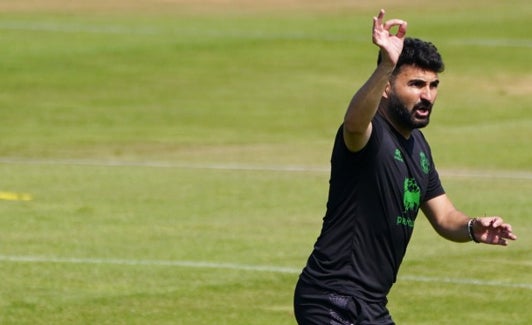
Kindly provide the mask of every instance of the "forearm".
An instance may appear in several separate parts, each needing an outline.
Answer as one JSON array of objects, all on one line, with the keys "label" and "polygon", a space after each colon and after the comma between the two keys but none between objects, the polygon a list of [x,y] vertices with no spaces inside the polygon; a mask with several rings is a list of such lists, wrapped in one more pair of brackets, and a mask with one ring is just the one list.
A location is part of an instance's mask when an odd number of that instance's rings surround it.
[{"label": "forearm", "polygon": [[346,132],[363,134],[367,129],[371,121],[376,113],[384,91],[394,68],[394,65],[382,63],[378,66],[374,72],[362,87],[354,95],[349,105],[344,118],[344,126]]},{"label": "forearm", "polygon": [[443,237],[449,240],[456,242],[467,242],[472,240],[469,233],[468,228],[468,223],[471,218],[462,212],[458,210],[453,210],[455,211],[449,212],[447,217],[442,219],[437,222],[433,223],[433,226],[438,233]]},{"label": "forearm", "polygon": [[[383,20],[385,11],[381,9],[377,17],[373,17],[372,42],[379,47],[380,55],[379,64],[374,72],[367,81],[353,97],[344,116],[344,122],[343,133],[346,146],[351,151],[355,152],[360,150],[365,146],[371,135],[372,130],[372,126],[371,122],[377,111],[382,99],[385,90],[397,62],[402,51],[407,25],[405,21],[398,19],[394,19],[384,22]],[[397,33],[394,35],[390,30],[397,25]]]},{"label": "forearm", "polygon": [[422,204],[422,210],[436,231],[443,237],[449,240],[457,242],[465,242],[473,240],[477,242],[496,245],[507,245],[509,240],[515,240],[517,237],[513,234],[511,225],[504,223],[502,218],[497,216],[487,217],[481,217],[472,219],[462,212],[456,209],[446,195],[444,194],[430,200]]},{"label": "forearm", "polygon": [[443,194],[423,203],[421,207],[425,215],[437,233],[446,239],[457,242],[466,242],[471,240],[469,235],[467,226],[470,219],[466,214],[456,209],[447,196],[448,195]]},{"label": "forearm", "polygon": [[[401,53],[407,28],[407,22],[399,19],[394,19],[384,22],[383,21],[385,11],[381,9],[378,16],[373,18],[372,42],[380,48],[380,62],[372,75],[359,91],[355,94],[349,106],[344,119],[344,129],[347,133],[358,134],[367,134],[371,120],[376,113],[384,91]],[[398,26],[396,35],[390,32],[394,26]]]}]

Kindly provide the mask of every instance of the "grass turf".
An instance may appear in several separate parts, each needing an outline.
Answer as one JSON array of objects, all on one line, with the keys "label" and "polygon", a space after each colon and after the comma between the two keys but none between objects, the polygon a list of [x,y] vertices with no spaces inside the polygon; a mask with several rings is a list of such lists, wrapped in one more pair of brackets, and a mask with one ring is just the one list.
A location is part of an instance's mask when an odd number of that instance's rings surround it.
[{"label": "grass turf", "polygon": [[[318,233],[326,199],[328,163],[332,139],[351,95],[373,69],[376,52],[369,35],[371,16],[385,3],[352,5],[338,1],[324,7],[314,2],[308,7],[295,0],[289,6],[217,5],[206,7],[183,3],[140,1],[133,6],[118,1],[112,6],[96,1],[86,5],[50,1],[46,5],[17,0],[17,5],[0,2],[0,38],[4,43],[0,101],[3,126],[0,131],[1,191],[31,193],[33,201],[0,201],[0,274],[3,280],[0,296],[0,322],[4,324],[177,324],[293,324],[291,301],[293,285]],[[501,214],[511,222],[521,239],[508,248],[453,244],[438,238],[421,216],[398,282],[390,296],[390,308],[398,324],[453,324],[479,322],[485,324],[529,324],[531,248],[529,215],[532,190],[530,136],[532,117],[529,110],[531,41],[527,32],[531,7],[525,1],[485,3],[482,8],[455,1],[421,7],[411,1],[387,7],[389,14],[409,20],[409,34],[432,40],[443,53],[446,66],[431,126],[425,130],[441,170],[482,170],[493,177],[456,177],[443,173],[444,185],[458,207],[471,214]],[[224,268],[225,264],[286,267],[284,272]],[[157,261],[210,262],[216,267],[166,265]],[[303,171],[271,170],[281,166],[305,167]],[[521,172],[522,179],[505,178],[509,171]],[[126,166],[138,162],[172,167]],[[8,257],[31,257],[28,262],[12,260]],[[112,261],[145,261],[138,265]],[[231,169],[197,168],[206,165]]]}]

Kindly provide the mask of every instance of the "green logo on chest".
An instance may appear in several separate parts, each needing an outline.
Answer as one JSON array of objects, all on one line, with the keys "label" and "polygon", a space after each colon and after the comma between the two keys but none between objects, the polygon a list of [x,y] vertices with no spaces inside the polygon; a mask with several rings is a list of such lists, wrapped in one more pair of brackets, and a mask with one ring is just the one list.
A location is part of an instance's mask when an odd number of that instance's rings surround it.
[{"label": "green logo on chest", "polygon": [[394,153],[394,159],[401,162],[404,162],[401,152],[399,149],[396,149]]},{"label": "green logo on chest", "polygon": [[419,208],[420,200],[420,189],[415,179],[413,178],[406,178],[404,182],[404,190],[403,203],[405,211],[415,211]]},{"label": "green logo on chest", "polygon": [[404,206],[403,215],[396,217],[396,224],[413,228],[414,226],[414,219],[408,216],[408,212],[412,212],[416,213],[420,205],[421,191],[419,186],[414,178],[405,178],[404,183],[403,206]]}]

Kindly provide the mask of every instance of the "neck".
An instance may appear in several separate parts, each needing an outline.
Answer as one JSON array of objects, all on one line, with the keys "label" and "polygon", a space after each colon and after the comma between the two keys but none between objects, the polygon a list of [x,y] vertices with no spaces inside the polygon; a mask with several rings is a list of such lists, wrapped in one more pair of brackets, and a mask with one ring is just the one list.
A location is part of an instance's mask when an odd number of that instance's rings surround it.
[{"label": "neck", "polygon": [[386,104],[381,101],[378,111],[388,122],[396,131],[406,139],[408,140],[410,138],[412,131],[412,129],[403,126],[401,123],[397,122],[385,108]]}]

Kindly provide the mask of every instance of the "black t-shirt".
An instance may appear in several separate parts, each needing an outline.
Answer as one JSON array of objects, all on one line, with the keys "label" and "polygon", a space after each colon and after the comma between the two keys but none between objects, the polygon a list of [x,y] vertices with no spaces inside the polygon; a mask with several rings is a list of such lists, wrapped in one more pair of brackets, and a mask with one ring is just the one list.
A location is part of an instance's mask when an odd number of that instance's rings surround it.
[{"label": "black t-shirt", "polygon": [[361,151],[354,153],[349,151],[345,144],[341,126],[337,134],[332,154],[330,184],[326,213],[320,235],[301,275],[301,280],[309,285],[324,290],[357,297],[369,301],[381,301],[385,299],[395,280],[413,230],[415,220],[421,203],[445,193],[434,165],[430,148],[422,133],[415,129],[408,140],[395,131],[381,115],[377,114],[373,120],[373,131],[367,144]]}]

